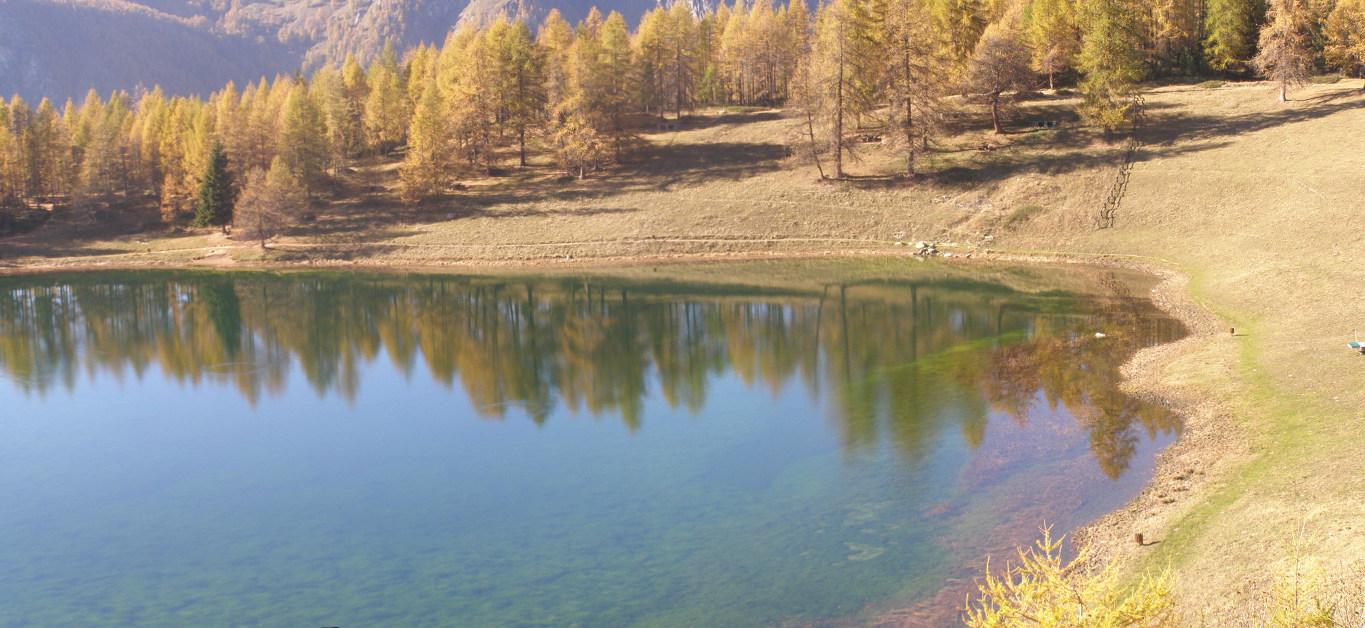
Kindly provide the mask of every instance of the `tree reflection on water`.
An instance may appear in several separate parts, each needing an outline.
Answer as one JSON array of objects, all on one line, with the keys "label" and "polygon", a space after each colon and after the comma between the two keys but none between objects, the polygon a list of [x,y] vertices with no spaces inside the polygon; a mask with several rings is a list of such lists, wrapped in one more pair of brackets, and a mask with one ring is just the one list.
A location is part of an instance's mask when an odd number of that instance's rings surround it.
[{"label": "tree reflection on water", "polygon": [[1180,429],[1172,413],[1118,392],[1119,367],[1135,350],[1179,337],[1182,328],[1112,280],[1102,280],[1096,294],[1021,293],[996,285],[931,280],[834,284],[815,289],[781,289],[573,277],[512,278],[317,274],[213,274],[138,272],[15,278],[0,283],[0,371],[24,391],[39,394],[78,386],[82,374],[141,378],[153,370],[184,384],[226,381],[252,402],[285,390],[295,369],[318,394],[355,399],[368,363],[387,358],[408,378],[420,372],[448,386],[462,386],[478,415],[491,420],[519,414],[543,424],[558,407],[595,417],[616,416],[634,431],[643,428],[645,400],[652,395],[697,414],[706,404],[708,388],[724,374],[775,391],[799,385],[815,400],[827,397],[846,452],[890,442],[904,456],[917,457],[944,430],[959,429],[973,448],[981,443],[990,412],[1005,413],[1023,426],[1036,403],[1065,407],[1090,433],[1090,449],[1106,475],[1115,479],[1126,469],[1140,437]]}]

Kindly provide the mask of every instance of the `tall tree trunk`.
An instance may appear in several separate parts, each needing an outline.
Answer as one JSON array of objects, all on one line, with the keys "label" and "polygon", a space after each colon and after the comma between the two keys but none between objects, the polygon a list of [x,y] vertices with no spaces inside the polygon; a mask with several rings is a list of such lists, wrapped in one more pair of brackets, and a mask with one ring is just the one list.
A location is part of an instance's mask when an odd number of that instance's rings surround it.
[{"label": "tall tree trunk", "polygon": [[993,94],[991,101],[991,111],[995,134],[1003,134],[999,114],[999,94]]},{"label": "tall tree trunk", "polygon": [[844,178],[842,166],[843,134],[843,119],[844,109],[843,96],[844,66],[843,45],[842,38],[839,43],[838,66],[838,72],[836,84],[835,121],[833,135],[835,151],[835,178],[840,180]]},{"label": "tall tree trunk", "polygon": [[816,145],[812,116],[808,108],[806,114],[808,126],[808,132],[812,157],[822,180],[826,178],[824,171],[818,156],[818,151]]},{"label": "tall tree trunk", "polygon": [[519,160],[520,166],[524,167],[528,165],[526,155],[525,129],[525,125],[519,125],[518,130],[519,156]]},{"label": "tall tree trunk", "polygon": [[915,158],[916,154],[914,140],[913,109],[913,103],[911,86],[913,77],[908,45],[902,42],[903,46],[902,66],[904,71],[903,81],[905,111],[904,116],[904,126],[907,154],[907,178],[912,179],[916,176],[915,167]]},{"label": "tall tree trunk", "polygon": [[912,118],[912,100],[907,96],[905,100],[905,119],[904,126],[907,151],[907,178],[913,179],[916,175],[915,168],[915,158],[916,154],[914,140],[914,130]]}]

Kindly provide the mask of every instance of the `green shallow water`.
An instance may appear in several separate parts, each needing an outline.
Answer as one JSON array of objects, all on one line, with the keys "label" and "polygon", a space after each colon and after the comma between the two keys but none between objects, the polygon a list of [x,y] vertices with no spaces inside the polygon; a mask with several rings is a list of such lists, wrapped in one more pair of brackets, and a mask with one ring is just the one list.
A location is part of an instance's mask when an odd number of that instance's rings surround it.
[{"label": "green shallow water", "polygon": [[1072,528],[1124,503],[1150,475],[1155,454],[1175,438],[1180,425],[1168,412],[1116,392],[1117,368],[1135,349],[1179,337],[1181,329],[1110,277],[1066,282],[1066,290],[1029,291],[917,269],[873,276],[816,264],[802,281],[702,283],[606,273],[522,277],[305,273],[107,272],[0,279],[0,624],[8,626],[761,626],[867,620],[891,608],[907,608],[928,623],[949,623],[983,557],[1031,540],[1042,520]]}]

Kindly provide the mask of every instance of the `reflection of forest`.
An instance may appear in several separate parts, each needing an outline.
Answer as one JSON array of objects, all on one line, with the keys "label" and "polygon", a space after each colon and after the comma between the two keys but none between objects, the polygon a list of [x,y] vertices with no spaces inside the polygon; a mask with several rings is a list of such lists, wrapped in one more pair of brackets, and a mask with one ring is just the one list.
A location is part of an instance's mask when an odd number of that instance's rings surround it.
[{"label": "reflection of forest", "polygon": [[250,400],[283,391],[294,361],[315,390],[355,397],[365,364],[383,354],[408,376],[421,361],[434,380],[450,385],[458,379],[483,417],[502,417],[509,407],[521,407],[538,423],[558,404],[595,414],[616,413],[632,428],[639,427],[644,399],[654,385],[669,404],[696,412],[704,405],[710,381],[729,370],[746,383],[777,389],[799,380],[814,397],[829,391],[846,446],[854,449],[887,438],[911,455],[941,429],[957,424],[971,443],[979,443],[991,409],[1027,421],[1027,410],[1041,399],[1067,408],[1091,429],[1093,451],[1112,478],[1125,468],[1141,429],[1149,433],[1176,428],[1168,412],[1117,393],[1118,366],[1138,347],[1174,339],[1180,327],[1111,281],[1103,296],[1027,295],[996,286],[923,282],[834,285],[821,290],[780,292],[727,287],[566,278],[523,280],[429,276],[398,277],[320,275],[111,273],[75,277],[10,279],[0,285],[0,370],[25,390],[41,393],[56,385],[75,387],[79,372],[140,376],[153,366],[178,381],[229,380]]}]

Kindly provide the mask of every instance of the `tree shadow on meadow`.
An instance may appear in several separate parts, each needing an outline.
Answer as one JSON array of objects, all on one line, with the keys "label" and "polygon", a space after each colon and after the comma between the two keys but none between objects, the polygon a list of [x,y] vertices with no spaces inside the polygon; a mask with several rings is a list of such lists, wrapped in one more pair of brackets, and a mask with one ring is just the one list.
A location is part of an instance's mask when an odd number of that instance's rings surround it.
[{"label": "tree shadow on meadow", "polygon": [[137,252],[128,250],[87,246],[83,240],[78,239],[64,242],[44,241],[11,241],[0,244],[0,261],[11,259],[29,257],[47,258],[51,259],[80,256],[95,256],[129,254]]},{"label": "tree shadow on meadow", "polygon": [[[1285,125],[1320,119],[1352,109],[1365,107],[1365,98],[1356,89],[1348,89],[1297,100],[1292,100],[1277,111],[1231,112],[1227,115],[1192,115],[1187,112],[1171,111],[1171,106],[1148,106],[1149,119],[1139,136],[1148,146],[1144,149],[1148,156],[1167,156],[1169,148],[1185,153],[1225,146],[1230,142],[1217,140],[1257,132]],[[1176,144],[1203,140],[1205,144],[1196,146],[1180,146]]]},{"label": "tree shadow on meadow", "polygon": [[568,177],[549,178],[545,169],[537,168],[519,176],[466,192],[455,193],[439,206],[425,211],[428,220],[435,216],[455,218],[482,216],[518,216],[551,215],[579,216],[636,211],[614,208],[531,206],[547,202],[571,204],[584,203],[630,193],[666,191],[720,181],[738,181],[779,170],[788,154],[786,146],[778,143],[754,143],[729,142],[725,143],[647,145],[630,154],[622,163],[583,181]]}]

